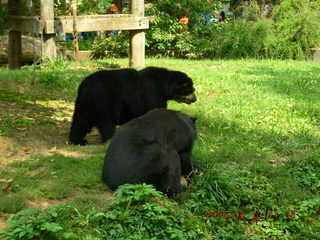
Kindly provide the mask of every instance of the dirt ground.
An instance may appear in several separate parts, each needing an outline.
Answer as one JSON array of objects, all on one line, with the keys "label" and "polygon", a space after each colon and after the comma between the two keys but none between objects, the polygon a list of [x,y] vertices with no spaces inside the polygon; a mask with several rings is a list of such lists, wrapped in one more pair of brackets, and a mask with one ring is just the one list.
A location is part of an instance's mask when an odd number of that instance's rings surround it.
[{"label": "dirt ground", "polygon": [[[0,128],[9,131],[2,135],[0,130],[0,168],[5,168],[8,164],[26,160],[34,156],[48,156],[57,153],[65,156],[77,158],[89,157],[94,154],[89,151],[83,151],[77,147],[70,147],[67,142],[68,136],[73,110],[73,104],[62,101],[51,101],[44,103],[40,102],[19,104],[15,102],[0,100]],[[51,205],[67,201],[67,199],[57,201],[53,200],[30,201],[26,202],[29,208],[45,208]],[[99,133],[95,129],[87,137],[89,143],[96,144],[100,142]],[[6,225],[4,216],[0,216],[0,229],[5,229]],[[10,123],[15,123],[19,121],[27,121],[26,126],[22,126]],[[106,198],[106,194],[110,199],[111,193],[108,192],[100,194]],[[0,179],[5,181],[8,179]]]},{"label": "dirt ground", "polygon": [[[55,153],[59,153],[66,156],[77,157],[83,157],[87,156],[86,153],[69,150],[67,142],[73,109],[73,104],[60,101],[54,101],[48,102],[46,107],[42,102],[18,104],[14,102],[0,101],[0,108],[5,110],[0,112],[0,123],[5,124],[5,119],[9,116],[11,120],[16,121],[16,120],[30,122],[30,126],[21,127],[17,126],[10,126],[10,134],[7,136],[0,136],[0,168],[14,161],[23,161],[33,155],[47,156]],[[88,137],[89,143],[99,143],[99,136],[97,131],[93,130]]]}]

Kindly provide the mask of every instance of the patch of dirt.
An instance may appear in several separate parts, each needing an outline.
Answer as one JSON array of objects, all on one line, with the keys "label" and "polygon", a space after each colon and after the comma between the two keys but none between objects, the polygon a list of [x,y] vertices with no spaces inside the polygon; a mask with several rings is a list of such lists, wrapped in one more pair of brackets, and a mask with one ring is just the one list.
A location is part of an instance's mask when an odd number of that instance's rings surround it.
[{"label": "patch of dirt", "polygon": [[41,208],[43,209],[48,207],[52,205],[60,204],[65,203],[68,201],[64,199],[62,200],[51,200],[35,201],[28,201],[27,206],[28,204],[28,208]]},{"label": "patch of dirt", "polygon": [[210,99],[219,97],[218,96],[218,94],[213,93],[209,93],[208,95],[207,93],[207,98]]},{"label": "patch of dirt", "polygon": [[[6,227],[6,223],[4,222],[6,222],[4,217],[0,217],[0,229],[5,229]],[[0,236],[1,238],[1,234]]]},{"label": "patch of dirt", "polygon": [[[48,156],[57,153],[70,157],[81,158],[90,156],[90,154],[79,151],[70,150],[70,147],[67,142],[73,110],[73,103],[68,103],[61,100],[34,101],[34,102],[27,101],[17,102],[6,101],[0,100],[0,109],[5,110],[0,112],[0,167],[4,166],[15,161],[23,161],[33,156]],[[88,138],[89,143],[99,143],[100,139],[97,132],[93,131]]]}]

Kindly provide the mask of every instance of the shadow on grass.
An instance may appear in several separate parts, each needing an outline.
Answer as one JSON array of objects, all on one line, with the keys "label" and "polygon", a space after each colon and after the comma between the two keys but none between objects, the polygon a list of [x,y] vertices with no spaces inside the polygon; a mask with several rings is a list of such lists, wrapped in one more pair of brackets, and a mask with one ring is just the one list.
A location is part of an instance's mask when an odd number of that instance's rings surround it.
[{"label": "shadow on grass", "polygon": [[12,71],[5,69],[0,69],[0,89],[27,94],[35,99],[48,100],[61,100],[73,102],[75,98],[79,84],[84,78],[93,72],[106,69],[113,69],[122,67],[118,64],[109,63],[104,61],[95,61],[94,65],[86,64],[85,62],[80,65],[73,65],[72,62],[64,62],[53,63],[45,66],[28,67],[18,71]]},{"label": "shadow on grass", "polygon": [[[66,203],[71,204],[75,204],[78,209],[103,208],[114,197],[108,189],[101,181],[101,172],[103,160],[103,153],[94,157],[84,158],[77,158],[69,157],[59,154],[55,154],[51,156],[31,159],[21,162],[17,162],[10,164],[4,169],[0,169],[0,178],[4,179],[12,179],[12,184],[7,189],[5,193],[1,191],[6,185],[0,182],[0,192],[4,202],[6,199],[10,199],[15,196],[22,200],[27,203],[22,207],[46,207],[52,204]],[[2,206],[2,212],[12,211],[9,206]],[[17,207],[17,211],[22,209]]]},{"label": "shadow on grass", "polygon": [[243,72],[248,75],[253,75],[258,77],[259,81],[250,81],[247,83],[254,85],[258,85],[261,89],[265,89],[266,92],[275,93],[286,97],[291,98],[297,101],[297,103],[293,110],[300,112],[304,116],[315,117],[320,118],[320,97],[319,99],[320,91],[320,68],[314,67],[310,69],[306,70],[296,70],[289,67],[286,69],[275,69],[268,67],[261,67],[257,66],[254,70]]},{"label": "shadow on grass", "polygon": [[232,121],[226,121],[222,119],[213,118],[209,119],[200,117],[197,121],[199,136],[195,148],[201,156],[196,156],[197,160],[205,159],[209,165],[217,163],[226,163],[233,162],[248,165],[258,163],[263,163],[275,165],[281,165],[297,157],[308,157],[320,144],[320,139],[316,136],[311,134],[303,129],[296,132],[289,132],[286,134],[279,133],[275,130],[249,130],[242,127],[237,123]]},{"label": "shadow on grass", "polygon": [[[255,130],[249,130],[245,129],[235,122],[219,119],[214,118],[201,118],[197,121],[199,137],[194,147],[193,158],[199,165],[204,167],[204,174],[198,181],[193,183],[192,191],[198,192],[205,191],[205,196],[213,196],[212,199],[224,202],[230,208],[250,206],[259,207],[267,207],[271,202],[276,206],[284,206],[315,197],[319,190],[317,183],[320,179],[320,164],[315,163],[320,155],[319,147],[320,145],[320,139],[317,137],[305,132],[299,132],[292,134],[283,135],[273,131]],[[211,197],[205,198],[204,202],[209,202]],[[238,182],[239,178],[242,182]]]}]

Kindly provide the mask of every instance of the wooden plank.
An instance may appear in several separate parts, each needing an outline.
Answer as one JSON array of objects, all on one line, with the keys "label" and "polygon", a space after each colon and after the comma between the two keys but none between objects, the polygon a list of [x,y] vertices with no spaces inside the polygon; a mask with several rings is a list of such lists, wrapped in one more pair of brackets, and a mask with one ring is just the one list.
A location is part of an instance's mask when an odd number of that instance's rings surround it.
[{"label": "wooden plank", "polygon": [[[138,28],[134,29],[136,30],[131,31],[129,36],[130,38],[129,59],[129,66],[132,67],[140,67],[145,65],[145,35],[144,31]],[[132,0],[131,2],[130,11],[131,9],[131,14],[136,17],[143,17],[144,15],[144,0]]]},{"label": "wooden plank", "polygon": [[40,21],[40,17],[28,16],[10,16],[8,17],[9,21],[9,29],[13,31],[20,31],[40,34],[43,31],[45,22]]},{"label": "wooden plank", "polygon": [[[9,32],[8,53],[8,57],[9,69],[19,69],[21,64],[20,60],[22,56],[21,37],[21,32],[19,31],[10,30]],[[8,13],[11,15],[19,15],[21,7],[20,6],[20,0],[10,0],[8,3]]]},{"label": "wooden plank", "polygon": [[54,31],[54,24],[49,23],[53,23],[54,17],[54,1],[52,0],[41,0],[40,3],[41,3],[41,7],[40,11],[41,15],[41,20],[45,22],[44,30],[43,34],[42,55],[42,59],[47,59],[51,60],[55,59],[57,55],[56,52],[55,36]]},{"label": "wooden plank", "polygon": [[[149,23],[148,18],[144,17],[138,17],[127,14],[114,14],[110,15],[97,15],[77,16],[75,19],[77,23],[77,31],[80,32],[102,31],[117,30],[125,30],[142,29],[146,29],[149,27]],[[73,16],[65,16],[63,17],[55,17],[55,32],[62,32],[73,33]]]},{"label": "wooden plank", "polygon": [[[126,30],[145,29],[149,28],[149,17],[139,17],[126,14],[113,15],[95,15],[79,16],[75,17],[77,24],[76,28],[78,32],[104,31],[115,30]],[[40,33],[44,30],[46,34],[59,33],[65,32],[66,33],[73,33],[74,25],[72,16],[67,16],[55,17],[54,21],[54,30],[50,27],[44,27],[53,24],[53,20],[40,20],[40,17],[16,16],[10,16],[10,29],[16,31],[31,32]]]}]

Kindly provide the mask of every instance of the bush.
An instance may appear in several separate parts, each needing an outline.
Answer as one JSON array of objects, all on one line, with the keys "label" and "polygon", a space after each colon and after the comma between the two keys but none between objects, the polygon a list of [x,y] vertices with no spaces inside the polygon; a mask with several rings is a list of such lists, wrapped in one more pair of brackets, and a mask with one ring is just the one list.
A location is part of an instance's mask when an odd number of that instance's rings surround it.
[{"label": "bush", "polygon": [[233,58],[240,58],[253,57],[257,58],[262,57],[268,57],[269,47],[272,44],[274,37],[272,30],[272,22],[266,19],[262,19],[255,22],[249,22],[242,20],[226,24],[221,24],[220,28],[212,28],[208,37],[202,39],[199,45],[199,50],[203,55],[204,57]]},{"label": "bush", "polygon": [[26,201],[23,197],[14,194],[6,195],[0,192],[0,212],[9,213],[15,213],[21,210],[22,209],[26,206]]},{"label": "bush", "polygon": [[319,9],[316,9],[314,4],[307,0],[283,0],[280,5],[275,8],[273,19],[260,18],[255,10],[256,6],[252,5],[247,12],[247,15],[241,20],[234,21],[226,24],[220,24],[220,27],[210,25],[206,33],[198,43],[198,50],[204,57],[233,58],[244,58],[248,57],[261,58],[299,59],[306,59],[310,57],[312,53],[312,48],[317,46],[320,42],[320,34]]},{"label": "bush", "polygon": [[103,211],[93,209],[84,215],[74,208],[62,205],[52,206],[46,209],[30,209],[24,210],[10,217],[8,221],[8,229],[0,232],[3,236],[5,240],[24,239],[104,239],[165,239],[172,240],[212,239],[210,232],[202,221],[188,211],[181,208],[175,203],[164,197],[162,193],[157,191],[150,185],[141,184],[139,185],[124,185],[118,188],[116,192],[117,197],[107,209]]},{"label": "bush", "polygon": [[156,191],[153,186],[144,184],[132,185],[127,184],[119,187],[115,194],[120,198],[114,201],[108,210],[104,212],[100,212],[94,215],[90,219],[90,224],[95,226],[103,239],[128,239],[129,236],[132,239],[168,239],[182,240],[186,239],[190,240],[195,239],[211,239],[208,234],[201,225],[199,220],[186,211],[179,208],[178,205],[170,201],[162,195],[162,193]]},{"label": "bush", "polygon": [[[151,1],[151,7],[146,8],[146,15],[153,16],[150,21],[150,27],[146,32],[146,54],[149,56],[170,56],[183,58],[187,57],[200,58],[267,58],[294,59],[305,59],[311,56],[312,52],[312,48],[317,46],[320,42],[320,28],[319,13],[320,7],[312,1],[306,0],[283,0],[274,10],[274,14],[273,18],[264,18],[260,16],[258,5],[252,3],[247,7],[246,12],[242,19],[221,23],[204,24],[199,22],[199,13],[210,14],[216,10],[219,6],[216,0],[206,1],[180,1]],[[127,56],[129,41],[128,32],[123,32],[117,35],[112,35],[105,39],[99,40],[94,44],[93,48],[94,52],[93,56],[97,58],[107,56],[115,57],[122,56]],[[189,18],[189,23],[187,27],[179,22],[178,18],[186,14]]]},{"label": "bush", "polygon": [[128,31],[118,31],[120,32],[115,32],[111,34],[109,34],[105,37],[96,39],[93,44],[92,47],[93,52],[92,53],[91,57],[95,59],[100,59],[106,57],[124,57],[128,55],[129,43],[129,35]]},{"label": "bush", "polygon": [[278,38],[273,47],[274,51],[274,57],[281,58],[305,59],[311,56],[312,50],[310,49],[320,44],[320,31],[319,12],[314,9],[312,3],[308,0],[284,0],[274,9],[275,33]]},{"label": "bush", "polygon": [[[146,9],[146,16],[152,16],[149,29],[146,32],[146,54],[150,56],[163,56],[186,57],[191,57],[198,56],[196,47],[197,43],[197,36],[191,31],[184,29],[186,26],[178,22],[180,16],[187,15],[189,19],[189,28],[197,23],[198,13],[204,13],[209,14],[219,7],[218,0],[212,0],[202,1],[198,0],[194,1],[182,1],[184,0],[175,1],[171,0],[167,1],[157,1],[149,0],[150,5]],[[123,32],[121,34],[115,35],[111,35],[104,39],[100,39],[96,41],[92,48],[94,52],[92,57],[101,58],[106,56],[110,57],[121,56],[127,56],[129,43],[129,38],[127,33]]]}]

